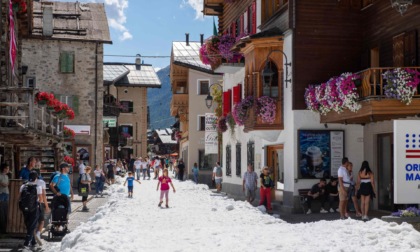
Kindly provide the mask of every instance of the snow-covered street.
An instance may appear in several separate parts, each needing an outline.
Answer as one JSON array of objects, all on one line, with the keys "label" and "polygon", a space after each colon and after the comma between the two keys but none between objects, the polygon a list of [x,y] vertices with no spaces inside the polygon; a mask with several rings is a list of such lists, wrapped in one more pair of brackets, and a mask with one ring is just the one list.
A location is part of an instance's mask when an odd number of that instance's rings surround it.
[{"label": "snow-covered street", "polygon": [[65,237],[61,243],[46,244],[46,251],[169,251],[328,251],[420,251],[420,234],[409,224],[398,225],[393,223],[390,224],[374,218],[366,223],[351,219],[343,221],[321,221],[312,223],[290,224],[265,213],[245,202],[233,200],[219,194],[212,193],[206,185],[196,185],[189,181],[183,182],[173,181],[177,193],[169,192],[169,209],[158,207],[160,191],[156,191],[157,180],[145,181],[141,180],[142,184],[135,183],[133,199],[127,197],[127,188],[122,185],[122,179],[109,188],[109,201],[86,223],[82,224]]}]

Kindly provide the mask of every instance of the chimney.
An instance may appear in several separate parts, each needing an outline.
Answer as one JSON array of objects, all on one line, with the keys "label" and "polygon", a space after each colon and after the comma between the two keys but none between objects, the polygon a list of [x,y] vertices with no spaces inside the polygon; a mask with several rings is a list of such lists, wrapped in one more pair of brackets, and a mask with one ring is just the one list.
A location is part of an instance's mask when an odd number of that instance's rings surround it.
[{"label": "chimney", "polygon": [[135,62],[136,70],[141,70],[141,56],[142,55],[138,54],[136,56]]},{"label": "chimney", "polygon": [[200,34],[200,39],[201,47],[203,45],[204,41],[204,34]]},{"label": "chimney", "polygon": [[186,45],[189,46],[189,33],[185,33],[186,37]]},{"label": "chimney", "polygon": [[43,11],[43,36],[52,36],[53,34],[53,10],[52,6],[44,6]]}]

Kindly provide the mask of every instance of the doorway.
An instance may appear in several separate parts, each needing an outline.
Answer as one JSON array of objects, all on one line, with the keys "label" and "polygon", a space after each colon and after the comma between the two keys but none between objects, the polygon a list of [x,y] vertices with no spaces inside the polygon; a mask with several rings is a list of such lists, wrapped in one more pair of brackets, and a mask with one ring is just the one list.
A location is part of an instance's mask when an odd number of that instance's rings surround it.
[{"label": "doorway", "polygon": [[271,174],[274,174],[273,178],[275,182],[275,187],[273,192],[272,193],[272,199],[278,201],[283,201],[284,179],[284,150],[283,145],[274,145],[272,146],[267,146],[267,166],[269,167]]},{"label": "doorway", "polygon": [[378,161],[378,209],[383,210],[392,211],[394,207],[393,200],[393,137],[393,133],[387,134],[379,134],[377,139],[378,145],[377,153]]}]

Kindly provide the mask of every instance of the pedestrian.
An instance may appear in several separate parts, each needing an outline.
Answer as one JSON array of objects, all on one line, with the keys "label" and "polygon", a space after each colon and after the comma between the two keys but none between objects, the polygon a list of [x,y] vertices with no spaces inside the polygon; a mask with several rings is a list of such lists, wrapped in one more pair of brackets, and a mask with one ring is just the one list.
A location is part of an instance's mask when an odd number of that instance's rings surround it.
[{"label": "pedestrian", "polygon": [[260,181],[261,185],[260,192],[260,200],[259,205],[265,205],[267,212],[271,212],[272,211],[271,202],[271,190],[274,186],[274,183],[269,173],[269,168],[266,166],[264,166],[261,174],[260,175]]},{"label": "pedestrian", "polygon": [[178,179],[181,181],[183,181],[185,168],[185,165],[182,159],[180,161],[179,159],[178,170]]},{"label": "pedestrian", "polygon": [[119,159],[116,164],[116,169],[115,167],[116,172],[116,175],[123,176],[124,176],[124,167],[122,161]]},{"label": "pedestrian", "polygon": [[40,173],[40,170],[36,169],[38,170],[33,169],[37,172],[38,178],[36,182],[37,182],[37,186],[40,186],[42,190],[42,194],[40,198],[39,199],[39,209],[38,228],[35,235],[36,242],[37,241],[42,246],[41,233],[44,227],[45,219],[45,213],[49,213],[50,209],[47,201],[46,190],[46,184],[42,177]]},{"label": "pedestrian", "polygon": [[154,172],[154,179],[158,179],[159,177],[159,171],[161,163],[159,157],[157,156],[155,156],[153,164]]},{"label": "pedestrian", "polygon": [[252,164],[248,164],[247,169],[248,170],[244,173],[243,180],[243,191],[245,195],[247,202],[251,203],[255,200],[257,187],[258,181],[258,176],[254,171]]},{"label": "pedestrian", "polygon": [[368,161],[363,161],[360,170],[359,170],[357,183],[358,193],[360,195],[361,201],[362,220],[366,221],[369,220],[368,215],[370,199],[371,197],[374,198],[376,197],[374,177],[374,174],[370,168]]},{"label": "pedestrian", "polygon": [[217,161],[216,164],[217,165],[213,168],[212,179],[215,183],[216,187],[216,191],[218,194],[221,190],[223,177],[222,168],[219,161]]},{"label": "pedestrian", "polygon": [[89,193],[91,189],[91,185],[92,181],[90,174],[91,170],[91,167],[90,166],[86,166],[85,171],[81,179],[81,184],[79,192],[79,196],[82,196],[82,202],[83,206],[82,211],[89,211],[89,209],[87,206],[87,200]]},{"label": "pedestrian", "polygon": [[[349,196],[349,200],[350,204],[352,204],[354,209],[356,212],[356,217],[362,217],[362,214],[359,205],[356,193],[356,183],[354,182],[353,173],[353,164],[350,162],[349,161],[347,168],[350,178]],[[349,206],[349,203],[348,204]]]},{"label": "pedestrian", "polygon": [[342,158],[342,165],[339,167],[338,171],[339,191],[339,197],[340,203],[339,201],[340,219],[350,218],[347,212],[348,196],[349,189],[350,185],[350,177],[347,168],[349,161],[347,157],[343,157],[345,158]]},{"label": "pedestrian", "polygon": [[110,161],[110,163],[107,168],[107,174],[108,184],[114,184],[115,182],[115,163],[114,161]]},{"label": "pedestrian", "polygon": [[132,172],[129,171],[128,174],[128,178],[127,176],[126,180],[123,185],[125,186],[128,181],[128,198],[132,198],[133,194],[133,191],[134,181],[138,182],[140,185],[141,183],[138,178],[136,181],[135,179]]},{"label": "pedestrian", "polygon": [[[140,164],[141,171],[143,175],[143,179],[144,181],[148,173],[147,172],[148,168],[148,164],[147,157],[145,157],[145,158],[141,160],[141,166]],[[150,178],[150,173],[148,176],[149,180]]]},{"label": "pedestrian", "polygon": [[198,164],[196,163],[194,163],[194,165],[192,169],[193,177],[194,182],[197,184],[198,184],[198,180],[199,172]]},{"label": "pedestrian", "polygon": [[136,175],[136,179],[139,180],[140,178],[141,173],[142,169],[141,170],[142,161],[141,157],[138,157],[134,163],[134,167]]},{"label": "pedestrian", "polygon": [[5,164],[7,163],[2,163],[0,166],[0,219],[0,234],[5,233],[6,233],[7,221],[8,216],[9,194],[9,188],[8,190],[9,182],[9,178],[8,174],[10,169],[9,170],[9,165]]},{"label": "pedestrian", "polygon": [[102,196],[103,194],[103,188],[105,179],[105,175],[100,166],[101,165],[96,165],[96,168],[94,172],[95,176],[95,187],[96,193],[95,197],[98,197],[98,195]]},{"label": "pedestrian", "polygon": [[69,206],[68,211],[69,215],[71,212],[71,201],[73,200],[74,196],[73,191],[71,185],[70,179],[68,175],[69,169],[69,164],[65,163],[61,163],[59,167],[60,169],[60,174],[56,175],[50,183],[50,188],[53,193],[57,196],[66,195],[68,200],[68,204]]},{"label": "pedestrian", "polygon": [[163,171],[163,175],[158,179],[159,181],[157,185],[157,192],[160,184],[161,193],[160,196],[160,201],[158,205],[160,208],[162,204],[164,196],[165,196],[166,202],[166,208],[169,208],[168,202],[169,200],[168,196],[169,194],[169,188],[170,190],[169,184],[173,189],[174,194],[176,191],[173,185],[171,180],[168,175],[168,169],[165,168]]},{"label": "pedestrian", "polygon": [[27,230],[25,239],[24,244],[25,249],[30,249],[29,246],[34,246],[37,244],[36,240],[34,236],[38,223],[39,215],[40,215],[39,208],[39,201],[42,196],[42,191],[41,187],[37,185],[37,181],[38,175],[36,171],[30,171],[28,178],[28,182],[24,184],[20,187],[20,192],[19,207],[22,212],[24,218],[24,222]]},{"label": "pedestrian", "polygon": [[79,191],[80,190],[81,182],[82,175],[86,172],[85,171],[86,166],[82,160],[79,160],[78,171],[79,169],[79,175],[77,183],[77,187]]},{"label": "pedestrian", "polygon": [[32,156],[28,158],[26,167],[22,168],[19,175],[20,179],[27,181],[29,178],[29,174],[34,167],[35,167],[37,160],[35,157]]},{"label": "pedestrian", "polygon": [[148,179],[149,181],[151,177],[150,175],[151,161],[149,157],[150,156],[146,156],[145,162],[147,163],[147,173]]},{"label": "pedestrian", "polygon": [[128,167],[128,171],[132,171],[130,172],[134,173],[134,162],[137,160],[135,159],[133,154],[130,154],[130,159]]},{"label": "pedestrian", "polygon": [[311,208],[311,204],[313,200],[319,198],[321,202],[321,208],[320,213],[327,213],[329,212],[325,210],[324,207],[326,200],[326,194],[325,189],[326,183],[326,179],[322,178],[321,178],[319,182],[317,184],[313,185],[306,198],[308,207],[308,210],[306,214],[311,214],[312,212]]},{"label": "pedestrian", "polygon": [[330,209],[329,210],[330,213],[337,212],[339,212],[339,209],[333,205],[335,201],[339,202],[339,196],[337,184],[337,179],[333,177],[332,177],[327,185],[326,184],[325,191],[326,193],[328,198],[329,204]]}]

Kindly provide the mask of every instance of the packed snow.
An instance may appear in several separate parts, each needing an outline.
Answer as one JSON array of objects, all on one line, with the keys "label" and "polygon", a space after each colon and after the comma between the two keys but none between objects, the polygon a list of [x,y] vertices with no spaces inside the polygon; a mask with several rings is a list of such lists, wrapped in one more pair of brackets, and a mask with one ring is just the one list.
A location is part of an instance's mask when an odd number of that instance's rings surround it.
[{"label": "packed snow", "polygon": [[169,209],[158,207],[160,191],[156,191],[157,180],[145,181],[141,180],[142,184],[134,183],[134,198],[127,198],[127,188],[122,185],[124,179],[119,179],[107,190],[110,195],[107,204],[99,208],[97,212],[87,223],[83,223],[69,234],[64,237],[61,243],[49,244],[45,246],[45,251],[90,251],[194,251],[325,251],[420,251],[420,234],[409,224],[387,223],[375,218],[365,223],[354,219],[294,224],[289,224],[274,216],[266,214],[264,207],[256,208],[243,201],[235,201],[221,194],[214,193],[205,185],[197,185],[189,181],[183,182],[173,181],[177,193],[169,192]]}]

